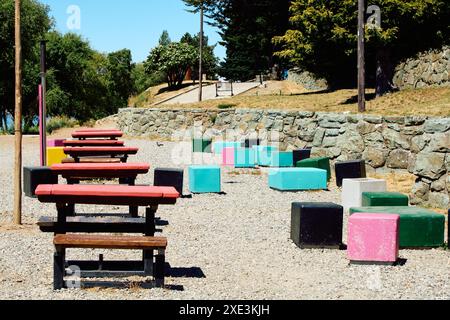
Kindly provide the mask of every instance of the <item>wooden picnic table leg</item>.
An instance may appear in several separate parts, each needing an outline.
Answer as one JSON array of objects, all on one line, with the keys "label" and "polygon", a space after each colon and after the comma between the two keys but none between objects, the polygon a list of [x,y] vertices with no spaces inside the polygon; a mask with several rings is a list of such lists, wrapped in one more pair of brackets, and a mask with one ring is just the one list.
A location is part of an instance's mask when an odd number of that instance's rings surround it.
[{"label": "wooden picnic table leg", "polygon": [[65,248],[64,248],[60,246],[55,246],[54,259],[54,280],[53,282],[54,290],[59,290],[64,288],[65,286],[64,280],[65,268]]},{"label": "wooden picnic table leg", "polygon": [[68,213],[69,210],[70,212],[70,207],[67,206],[69,205],[57,203],[59,204],[55,205],[57,206],[57,233],[60,234],[65,234],[66,232],[66,225]]},{"label": "wooden picnic table leg", "polygon": [[[119,178],[119,183],[122,184],[126,184],[130,186],[134,186],[137,176],[138,175],[126,178],[122,178],[122,182]],[[139,209],[138,207],[130,206],[129,211],[130,216],[133,218],[137,218],[139,215]]]},{"label": "wooden picnic table leg", "polygon": [[[67,207],[68,212],[67,213],[68,216],[74,216],[76,215],[75,210],[75,204],[68,204]],[[78,185],[80,184],[80,180],[74,179],[67,179],[67,183],[70,185]]]},{"label": "wooden picnic table leg", "polygon": [[[154,206],[146,208],[146,213],[145,220],[146,218],[145,231],[145,236],[147,236],[154,237],[155,233],[155,216],[158,209],[158,206]],[[153,250],[144,250],[143,253],[144,271],[146,275],[153,275],[154,265],[153,267],[153,262],[154,254]]]},{"label": "wooden picnic table leg", "polygon": [[155,261],[154,274],[153,274],[155,282],[156,287],[160,288],[164,287],[165,267],[165,250],[158,250],[158,254],[156,256]]}]

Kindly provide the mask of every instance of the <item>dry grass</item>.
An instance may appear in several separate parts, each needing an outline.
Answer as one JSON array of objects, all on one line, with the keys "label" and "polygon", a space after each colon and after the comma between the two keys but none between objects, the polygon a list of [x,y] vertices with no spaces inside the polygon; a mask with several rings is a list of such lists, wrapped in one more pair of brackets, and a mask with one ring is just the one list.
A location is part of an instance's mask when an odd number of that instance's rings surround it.
[{"label": "dry grass", "polygon": [[[186,81],[183,83],[183,87],[178,90],[168,90],[168,84],[162,84],[157,86],[151,87],[142,93],[129,99],[128,105],[136,107],[152,107],[156,104],[160,103],[164,101],[172,98],[180,94],[186,93],[191,90],[197,87],[198,84],[194,85],[192,81]],[[206,82],[205,85],[206,85],[210,82]]]},{"label": "dry grass", "polygon": [[[164,105],[164,108],[192,108],[217,109],[219,105],[233,105],[237,108],[282,109],[311,111],[322,112],[344,112],[357,113],[357,90],[353,89],[346,89],[329,92],[310,92],[294,93],[286,95],[274,94],[270,94],[270,88],[265,91],[262,89],[255,89],[243,95],[236,96],[232,98],[205,101],[201,103],[190,104]],[[374,100],[374,89],[367,90],[368,99],[367,106],[367,112],[371,114],[388,115],[409,115],[450,116],[450,87],[444,87],[440,88],[431,88],[411,90],[406,90],[390,94]],[[289,90],[294,90],[294,88],[282,88],[283,92]],[[255,92],[259,92],[257,96]]]}]

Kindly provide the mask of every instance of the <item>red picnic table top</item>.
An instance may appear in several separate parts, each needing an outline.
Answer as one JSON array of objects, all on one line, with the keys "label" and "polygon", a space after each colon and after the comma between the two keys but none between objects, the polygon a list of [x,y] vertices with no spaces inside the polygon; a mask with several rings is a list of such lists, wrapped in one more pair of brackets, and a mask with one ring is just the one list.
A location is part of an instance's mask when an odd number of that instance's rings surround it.
[{"label": "red picnic table top", "polygon": [[76,133],[94,132],[119,132],[124,133],[120,130],[116,129],[97,129],[90,128],[86,129],[80,129],[73,131]]},{"label": "red picnic table top", "polygon": [[114,185],[39,185],[36,190],[36,194],[40,202],[46,203],[69,204],[82,204],[105,205],[134,206],[150,206],[164,204],[175,204],[180,195],[173,187],[132,186]]},{"label": "red picnic table top", "polygon": [[139,174],[147,174],[150,168],[150,165],[145,163],[72,163],[66,164],[57,164],[50,166],[53,173],[60,175],[64,178],[68,179],[77,177],[90,178],[125,178],[133,176],[135,177]]},{"label": "red picnic table top", "polygon": [[123,132],[119,131],[87,131],[83,132],[74,132],[72,133],[72,137],[78,139],[86,139],[103,138],[114,139],[119,138],[123,136]]},{"label": "red picnic table top", "polygon": [[124,147],[66,147],[64,149],[64,153],[73,157],[78,157],[107,156],[130,155],[136,155],[140,148]]},{"label": "red picnic table top", "polygon": [[123,142],[125,141],[115,140],[65,140],[63,143],[65,147],[101,147],[106,146],[104,147],[110,146],[123,147],[125,143]]}]

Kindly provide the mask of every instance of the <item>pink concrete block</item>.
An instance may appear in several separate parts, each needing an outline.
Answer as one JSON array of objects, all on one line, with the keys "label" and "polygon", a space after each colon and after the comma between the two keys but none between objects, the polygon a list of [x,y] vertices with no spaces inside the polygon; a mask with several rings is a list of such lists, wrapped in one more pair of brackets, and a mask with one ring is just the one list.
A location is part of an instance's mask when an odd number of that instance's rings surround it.
[{"label": "pink concrete block", "polygon": [[352,215],[349,219],[348,234],[348,258],[353,262],[360,262],[393,264],[398,260],[399,254],[399,232],[400,216],[393,214],[360,213]]},{"label": "pink concrete block", "polygon": [[223,166],[234,166],[235,164],[235,148],[224,148],[222,152],[222,157],[223,161],[222,162]]},{"label": "pink concrete block", "polygon": [[64,143],[65,139],[54,139],[50,140],[47,140],[47,147],[64,147]]}]

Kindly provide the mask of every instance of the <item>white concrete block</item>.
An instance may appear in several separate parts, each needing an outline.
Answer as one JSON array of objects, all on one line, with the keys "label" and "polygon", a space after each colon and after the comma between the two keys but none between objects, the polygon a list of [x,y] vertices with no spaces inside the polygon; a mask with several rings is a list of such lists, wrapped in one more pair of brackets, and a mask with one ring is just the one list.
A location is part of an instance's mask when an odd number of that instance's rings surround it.
[{"label": "white concrete block", "polygon": [[362,207],[362,193],[367,192],[383,192],[387,191],[387,184],[386,180],[379,179],[365,178],[360,179],[343,179],[342,196],[342,205],[346,211],[353,207]]}]

